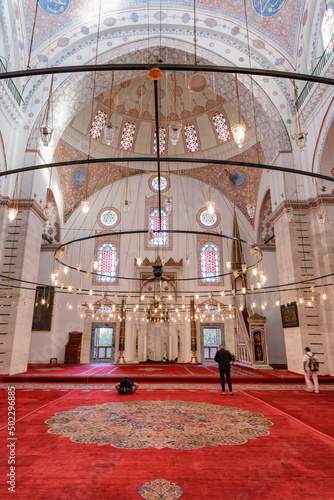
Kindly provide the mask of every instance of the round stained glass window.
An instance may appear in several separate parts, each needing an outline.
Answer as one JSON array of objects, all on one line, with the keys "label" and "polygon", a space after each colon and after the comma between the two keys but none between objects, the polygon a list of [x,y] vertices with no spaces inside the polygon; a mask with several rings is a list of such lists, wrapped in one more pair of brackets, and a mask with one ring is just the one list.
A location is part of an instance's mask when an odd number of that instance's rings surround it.
[{"label": "round stained glass window", "polygon": [[211,214],[207,211],[203,211],[200,215],[200,221],[206,226],[210,226],[214,225],[217,221],[217,217],[216,213]]},{"label": "round stained glass window", "polygon": [[213,214],[210,214],[207,209],[208,208],[202,208],[197,214],[196,218],[199,225],[203,227],[204,228],[213,228],[217,226],[220,222],[220,215],[219,213],[216,209]]},{"label": "round stained glass window", "polygon": [[120,215],[119,211],[114,208],[105,208],[100,211],[100,212],[98,216],[98,223],[103,227],[107,228],[111,228],[115,226],[119,223],[120,219]]},{"label": "round stained glass window", "polygon": [[[158,176],[151,176],[149,180],[149,185],[152,191],[158,192],[159,191],[159,187]],[[162,192],[166,191],[169,187],[169,180],[167,177],[163,176],[161,176],[160,179],[160,192]]]}]

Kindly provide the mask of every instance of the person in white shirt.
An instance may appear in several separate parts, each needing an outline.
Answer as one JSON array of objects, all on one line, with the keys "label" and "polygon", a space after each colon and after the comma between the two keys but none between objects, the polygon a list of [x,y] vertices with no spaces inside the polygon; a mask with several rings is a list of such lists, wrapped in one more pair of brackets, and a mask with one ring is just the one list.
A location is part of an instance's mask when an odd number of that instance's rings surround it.
[{"label": "person in white shirt", "polygon": [[[309,347],[305,347],[305,353],[303,357],[303,364],[305,373],[306,391],[311,392],[319,393],[318,372],[319,371],[311,371],[310,366],[310,357],[313,356],[318,362],[318,360],[317,356],[313,355]],[[311,378],[312,376],[313,382],[312,384]]]}]

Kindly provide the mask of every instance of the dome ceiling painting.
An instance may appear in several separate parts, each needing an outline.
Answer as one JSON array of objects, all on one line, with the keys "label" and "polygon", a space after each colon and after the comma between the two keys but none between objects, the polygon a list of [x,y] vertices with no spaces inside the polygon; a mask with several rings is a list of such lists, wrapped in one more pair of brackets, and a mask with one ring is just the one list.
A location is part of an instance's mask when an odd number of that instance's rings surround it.
[{"label": "dome ceiling painting", "polygon": [[[199,41],[206,39],[213,44],[221,39],[233,50],[235,41],[241,45],[245,44],[245,21],[247,21],[252,49],[260,52],[264,51],[273,64],[277,66],[289,65],[295,56],[301,22],[306,22],[307,13],[304,9],[305,0],[201,0],[196,2],[196,10]],[[145,30],[154,28],[161,23],[161,34],[181,37],[192,31],[193,19],[193,3],[186,0],[130,0],[115,0],[109,1],[101,0],[101,37],[112,43],[116,39],[122,37],[134,37],[140,32],[145,37]],[[55,59],[64,54],[64,50],[84,43],[95,32],[100,2],[96,0],[40,0],[33,40],[34,64],[40,67],[51,59]],[[32,35],[36,0],[20,0],[15,3],[15,15],[23,27],[24,35],[21,33],[23,44],[28,46]]]},{"label": "dome ceiling painting", "polygon": [[[36,0],[16,0],[13,5],[19,50],[23,55],[22,69],[26,68],[31,43],[30,68],[38,68],[91,64],[126,63],[130,68],[114,72],[114,88],[110,94],[111,75],[109,71],[90,73],[57,73],[54,78],[52,101],[54,133],[49,147],[43,149],[40,144],[39,131],[52,77],[46,74],[27,79],[22,108],[25,113],[22,126],[29,136],[26,152],[39,152],[44,162],[91,158],[114,158],[111,164],[96,164],[95,182],[90,185],[90,195],[126,177],[126,157],[136,156],[143,159],[129,166],[129,176],[153,172],[156,164],[145,161],[145,156],[154,156],[155,112],[152,83],[146,71],[137,71],[133,65],[140,63],[153,63],[160,60],[164,63],[194,64],[194,2],[181,0],[112,0],[39,0],[34,27]],[[236,93],[234,73],[205,73],[209,87],[200,95],[191,94],[188,89],[190,72],[176,71],[176,96],[174,101],[173,71],[164,72],[159,84],[159,125],[166,129],[165,157],[226,160],[274,164],[279,153],[290,153],[293,122],[293,86],[290,80],[258,76],[238,75],[240,110],[247,129],[245,144],[239,150],[232,139],[221,143],[212,121],[213,113],[222,113],[230,132],[236,108]],[[294,71],[298,64],[300,42],[311,4],[308,0],[196,0],[197,64],[261,68]],[[213,166],[214,177],[213,187],[233,201],[247,217],[247,186],[236,186],[231,180],[234,173],[243,179],[247,172],[246,167]],[[63,198],[63,215],[65,222],[79,205],[83,187],[73,182],[76,167],[58,169],[58,176]],[[195,127],[199,145],[198,150],[188,153],[184,135],[175,147],[168,138],[168,124],[178,116],[184,128],[188,122]],[[113,143],[107,146],[102,134],[99,140],[89,139],[89,133],[93,118],[98,110],[103,110],[117,127]],[[208,166],[192,163],[170,162],[171,177],[182,175],[207,183]],[[129,120],[136,125],[131,151],[120,150],[121,133]],[[251,181],[255,197],[258,193],[262,171],[252,170]]]}]

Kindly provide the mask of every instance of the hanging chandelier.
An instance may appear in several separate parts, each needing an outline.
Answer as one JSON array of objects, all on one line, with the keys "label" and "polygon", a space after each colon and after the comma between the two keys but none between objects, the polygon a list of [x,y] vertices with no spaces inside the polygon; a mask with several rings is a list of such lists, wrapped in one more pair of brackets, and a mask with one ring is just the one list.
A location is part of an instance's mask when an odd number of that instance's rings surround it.
[{"label": "hanging chandelier", "polygon": [[[235,83],[236,95],[238,110],[238,123],[232,125],[231,129],[233,136],[235,142],[240,149],[244,143],[246,128],[242,120],[241,112],[240,108],[239,95],[238,87],[237,74],[235,74]],[[233,114],[234,116],[234,107],[233,109]],[[232,118],[232,124],[233,122],[233,117]]]},{"label": "hanging chandelier", "polygon": [[[113,95],[114,79],[114,71],[112,71],[110,90],[109,97],[109,119],[104,128],[104,138],[106,142],[107,145],[110,146],[114,138],[115,132],[117,130],[117,126],[112,124],[111,119],[112,115],[111,106],[111,100]],[[115,111],[116,119],[117,121],[117,115]]]}]

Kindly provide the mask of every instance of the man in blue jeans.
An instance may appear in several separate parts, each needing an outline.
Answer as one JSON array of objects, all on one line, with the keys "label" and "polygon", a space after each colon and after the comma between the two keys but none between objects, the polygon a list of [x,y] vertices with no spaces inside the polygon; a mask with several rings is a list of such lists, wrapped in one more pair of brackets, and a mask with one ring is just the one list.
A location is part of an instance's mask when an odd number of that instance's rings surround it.
[{"label": "man in blue jeans", "polygon": [[232,385],[230,375],[230,370],[231,366],[230,363],[233,359],[231,353],[227,350],[225,350],[223,345],[220,345],[218,350],[215,356],[215,360],[219,365],[220,379],[221,377],[222,394],[220,395],[226,396],[225,389],[225,383],[224,378],[226,375],[226,380],[228,385],[231,397],[233,394],[232,389]]}]

